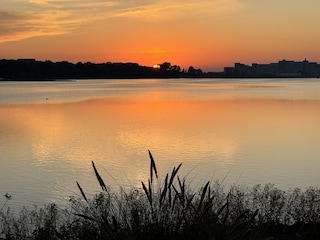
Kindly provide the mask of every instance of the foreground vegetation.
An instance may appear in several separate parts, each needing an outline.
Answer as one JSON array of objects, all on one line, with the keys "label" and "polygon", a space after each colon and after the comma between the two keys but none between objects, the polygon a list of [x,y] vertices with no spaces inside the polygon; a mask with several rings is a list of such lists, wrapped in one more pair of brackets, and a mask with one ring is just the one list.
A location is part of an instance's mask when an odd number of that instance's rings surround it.
[{"label": "foreground vegetation", "polygon": [[147,182],[142,182],[141,188],[133,189],[129,192],[122,191],[113,194],[104,182],[93,162],[92,163],[95,174],[102,191],[92,199],[88,199],[80,184],[76,182],[83,198],[70,198],[70,209],[60,209],[53,203],[42,208],[22,209],[18,215],[13,213],[8,209],[0,209],[0,238],[5,239],[218,239],[320,239],[320,192],[318,188],[311,187],[303,191],[297,188],[286,192],[281,190],[270,184],[264,186],[258,185],[250,188],[236,185],[225,190],[220,182],[208,182],[202,187],[196,190],[188,187],[187,179],[180,177],[178,173],[181,165],[173,168],[172,172],[166,174],[163,182],[160,181],[153,157],[149,151],[150,161],[150,175]]}]

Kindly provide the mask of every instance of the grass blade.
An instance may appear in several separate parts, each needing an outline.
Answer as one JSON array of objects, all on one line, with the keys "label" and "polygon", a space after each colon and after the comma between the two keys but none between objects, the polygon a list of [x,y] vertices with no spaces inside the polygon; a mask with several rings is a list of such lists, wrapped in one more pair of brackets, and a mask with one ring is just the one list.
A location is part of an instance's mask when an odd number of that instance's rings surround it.
[{"label": "grass blade", "polygon": [[92,165],[96,176],[99,183],[102,189],[102,190],[107,192],[107,188],[103,180],[97,170],[93,161],[92,160]]},{"label": "grass blade", "polygon": [[170,179],[169,184],[170,187],[173,183],[173,181],[182,164],[181,162],[176,169],[174,166]]},{"label": "grass blade", "polygon": [[151,191],[149,194],[148,190],[145,185],[144,182],[140,182],[142,183],[143,190],[144,190],[150,204],[152,207]]},{"label": "grass blade", "polygon": [[198,211],[200,211],[201,207],[202,207],[203,201],[205,197],[208,187],[210,182],[208,181],[204,188],[203,188],[200,200],[198,207]]},{"label": "grass blade", "polygon": [[83,218],[89,220],[96,222],[98,221],[94,218],[83,214],[81,214],[75,213],[75,215]]},{"label": "grass blade", "polygon": [[86,202],[88,202],[87,198],[79,183],[77,182],[76,182],[79,189],[82,195]]},{"label": "grass blade", "polygon": [[158,179],[158,175],[156,165],[153,157],[149,149],[148,151],[150,159],[150,172],[151,184],[153,181],[153,171],[155,174],[157,179]]},{"label": "grass blade", "polygon": [[160,208],[161,208],[163,200],[163,198],[164,200],[168,189],[168,174],[167,172],[166,177],[164,183],[164,188],[161,193],[159,202],[160,204]]}]

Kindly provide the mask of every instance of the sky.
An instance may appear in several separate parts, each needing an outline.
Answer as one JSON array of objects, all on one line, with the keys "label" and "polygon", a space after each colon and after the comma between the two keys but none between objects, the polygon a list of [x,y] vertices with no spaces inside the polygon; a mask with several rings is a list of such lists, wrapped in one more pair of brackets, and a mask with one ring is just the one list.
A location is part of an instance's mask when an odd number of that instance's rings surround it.
[{"label": "sky", "polygon": [[199,0],[195,1],[185,0],[43,0],[1,0],[0,11],[0,59],[34,58],[38,60],[67,61],[75,63],[89,61],[94,63],[111,62],[134,62],[146,66],[167,62],[186,68],[192,66],[207,71],[220,71],[225,66],[232,66],[236,61],[247,64],[276,62],[282,59],[300,61],[306,59],[320,63],[320,32],[319,28],[320,18],[320,0]]}]

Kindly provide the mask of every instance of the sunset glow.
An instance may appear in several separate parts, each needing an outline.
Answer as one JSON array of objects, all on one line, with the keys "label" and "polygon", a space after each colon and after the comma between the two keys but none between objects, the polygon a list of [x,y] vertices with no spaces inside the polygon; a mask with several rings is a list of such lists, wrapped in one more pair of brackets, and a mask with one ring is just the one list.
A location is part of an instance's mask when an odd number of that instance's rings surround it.
[{"label": "sunset glow", "polygon": [[287,59],[300,61],[306,58],[312,61],[320,62],[320,33],[316,30],[320,21],[320,16],[317,12],[320,7],[320,2],[312,0],[301,1],[297,0],[286,1],[214,0],[201,0],[196,2],[175,0],[141,1],[75,0],[2,0],[0,11],[0,58],[12,59],[21,58],[32,58],[43,60],[79,62],[136,62],[142,65],[152,66],[156,63],[169,62],[187,69],[190,65],[207,71],[214,70],[222,70],[224,66],[232,66],[234,62],[240,62],[248,64],[255,62],[264,63]]}]

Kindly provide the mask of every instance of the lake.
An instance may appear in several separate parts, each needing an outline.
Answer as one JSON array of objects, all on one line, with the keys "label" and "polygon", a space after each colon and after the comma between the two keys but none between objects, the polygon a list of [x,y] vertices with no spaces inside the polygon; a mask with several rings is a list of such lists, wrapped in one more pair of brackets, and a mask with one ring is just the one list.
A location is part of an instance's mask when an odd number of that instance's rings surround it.
[{"label": "lake", "polygon": [[0,82],[0,209],[5,201],[4,193],[9,193],[13,198],[6,204],[14,209],[35,204],[39,205],[54,202],[66,207],[70,196],[81,197],[75,182],[80,183],[84,191],[90,196],[101,190],[92,169],[92,160],[106,183],[116,192],[122,187],[127,190],[141,186],[141,181],[147,181],[149,174],[149,149],[152,153],[162,180],[167,172],[182,162],[180,177],[185,176],[191,187],[195,188],[208,181],[220,180],[227,187],[235,183],[250,186],[257,184],[273,183],[278,187],[285,190],[296,187],[320,186],[320,79],[151,79],[133,80],[83,80],[32,82]]}]

